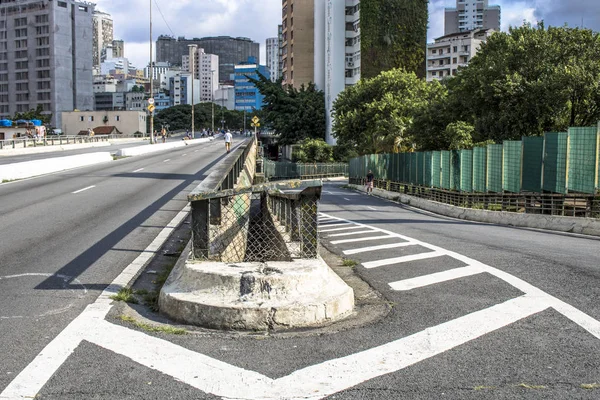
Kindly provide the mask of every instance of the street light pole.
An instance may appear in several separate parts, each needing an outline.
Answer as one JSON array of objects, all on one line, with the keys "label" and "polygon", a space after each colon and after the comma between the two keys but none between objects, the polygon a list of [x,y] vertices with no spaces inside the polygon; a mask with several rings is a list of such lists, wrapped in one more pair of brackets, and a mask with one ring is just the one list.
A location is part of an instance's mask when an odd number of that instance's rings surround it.
[{"label": "street light pole", "polygon": [[214,73],[217,71],[215,70],[211,70],[211,83],[210,81],[211,87],[211,93],[212,113],[212,131],[214,135],[215,130],[214,123],[214,89],[213,91],[214,85],[213,81],[214,77]]},{"label": "street light pole", "polygon": [[[149,0],[150,4],[150,61],[149,65],[150,87],[150,96],[152,99],[153,93],[153,73],[152,60],[153,56],[152,51],[152,0]],[[150,126],[151,144],[155,143],[154,142],[154,112],[150,110]]]},{"label": "street light pole", "polygon": [[195,62],[195,58],[197,46],[196,44],[188,45],[189,51],[189,59],[191,74],[191,100],[192,106],[191,119],[192,117],[191,126],[191,130],[192,138],[196,137],[194,133],[195,128],[194,99],[194,82]]}]

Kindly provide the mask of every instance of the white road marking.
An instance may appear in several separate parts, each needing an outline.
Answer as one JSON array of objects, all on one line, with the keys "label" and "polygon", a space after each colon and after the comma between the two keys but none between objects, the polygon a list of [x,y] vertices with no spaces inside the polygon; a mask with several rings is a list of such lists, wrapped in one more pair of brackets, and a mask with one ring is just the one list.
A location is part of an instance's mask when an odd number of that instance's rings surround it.
[{"label": "white road marking", "polygon": [[350,243],[364,241],[368,241],[386,239],[390,239],[395,237],[388,235],[383,235],[385,236],[380,236],[363,238],[347,239],[331,241],[331,244],[337,244]]},{"label": "white road marking", "polygon": [[451,280],[474,275],[484,272],[481,268],[474,266],[465,266],[427,275],[389,283],[389,285],[393,290],[402,291],[406,291]]},{"label": "white road marking", "polygon": [[198,152],[200,150],[196,150],[193,152]]},{"label": "white road marking", "polygon": [[429,252],[416,254],[398,257],[386,259],[367,262],[362,263],[364,267],[369,269],[378,267],[383,266],[402,263],[419,260],[438,257],[445,255],[445,252],[433,251]]},{"label": "white road marking", "polygon": [[167,159],[162,162],[167,162],[171,160],[169,159]]},{"label": "white road marking", "polygon": [[358,226],[349,226],[351,227],[346,227],[330,229],[320,229],[319,232],[324,233],[340,231],[356,229],[362,229],[362,227]]},{"label": "white road marking", "polygon": [[[338,223],[336,222],[338,221],[333,221],[333,223],[329,224],[321,224],[320,222],[320,226],[324,228],[335,227],[343,226],[354,225],[346,222]],[[362,228],[362,227],[356,225],[357,227]]]},{"label": "white road marking", "polygon": [[182,157],[187,156],[187,152],[186,154],[182,154]]},{"label": "white road marking", "polygon": [[348,201],[352,201],[351,200],[345,197],[344,196],[344,200]]},{"label": "white road marking", "polygon": [[373,207],[368,206],[366,207],[374,211],[377,211],[377,209]]},{"label": "white road marking", "polygon": [[172,232],[189,214],[190,208],[187,204],[179,214],[166,226],[146,249],[105,289],[93,304],[88,305],[84,311],[76,318],[40,352],[32,362],[16,376],[14,380],[0,394],[0,400],[12,399],[34,398],[41,389],[72,353],[89,331],[95,330],[94,326],[103,320],[112,307],[112,301],[110,297],[118,292],[120,288],[125,287],[131,283],[150,259],[156,254]]},{"label": "white road marking", "polygon": [[344,254],[348,255],[361,253],[387,249],[402,247],[416,245],[412,242],[400,242],[402,243],[397,243],[380,245],[354,249],[343,251]]},{"label": "white road marking", "polygon": [[[347,233],[349,232],[327,235],[330,237],[336,237],[347,236],[363,234],[374,233],[377,231],[371,230],[366,230],[354,232]],[[360,227],[356,226],[358,227],[356,228],[362,228]]]},{"label": "white road marking", "polygon": [[139,172],[144,170],[144,168],[140,168],[134,171],[132,172],[134,173]]},{"label": "white road marking", "polygon": [[97,186],[93,185],[88,187],[72,192],[72,194],[77,194],[82,192],[96,187]]}]

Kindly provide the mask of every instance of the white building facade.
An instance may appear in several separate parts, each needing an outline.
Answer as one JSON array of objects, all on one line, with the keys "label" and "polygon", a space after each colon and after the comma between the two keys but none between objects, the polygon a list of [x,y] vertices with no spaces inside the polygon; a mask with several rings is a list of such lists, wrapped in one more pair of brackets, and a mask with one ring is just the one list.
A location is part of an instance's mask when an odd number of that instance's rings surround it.
[{"label": "white building facade", "polygon": [[[195,66],[194,71],[194,78],[200,80],[200,102],[210,102],[214,100],[215,94],[219,87],[219,57],[216,55],[206,53],[203,48],[197,48],[194,57],[194,62]],[[190,55],[184,55],[182,58],[182,69],[191,73],[192,71],[190,63]]]},{"label": "white building facade", "polygon": [[451,34],[435,39],[435,42],[427,45],[427,73],[426,77],[427,81],[440,80],[457,74],[459,67],[463,67],[467,65],[471,59],[476,54],[480,47],[481,43],[485,42],[489,36],[495,32],[493,29],[476,29],[476,30]]},{"label": "white building facade", "polygon": [[229,110],[235,110],[235,87],[232,85],[219,85],[219,87],[215,93],[215,97],[214,102],[219,105]]},{"label": "white building facade", "polygon": [[493,29],[499,31],[501,26],[501,8],[497,5],[489,5],[489,0],[456,0],[456,8],[445,8],[444,27],[444,34],[446,35],[478,29]]},{"label": "white building facade", "polygon": [[156,80],[160,79],[160,75],[170,70],[172,68],[168,62],[153,62],[151,67],[150,64],[144,68],[144,78],[148,78],[152,75],[152,79]]},{"label": "white building facade", "polygon": [[348,86],[356,84],[360,79],[360,65],[361,61],[360,44],[360,0],[315,0],[314,5],[314,81],[318,89],[324,90],[325,96],[326,120],[326,140],[328,144],[335,144],[335,139],[332,135],[333,122],[331,114],[334,102],[338,95]]},{"label": "white building facade", "polygon": [[280,77],[280,59],[279,61],[280,55],[280,40],[278,37],[266,38],[266,59],[267,67],[270,73],[271,81],[274,82]]}]

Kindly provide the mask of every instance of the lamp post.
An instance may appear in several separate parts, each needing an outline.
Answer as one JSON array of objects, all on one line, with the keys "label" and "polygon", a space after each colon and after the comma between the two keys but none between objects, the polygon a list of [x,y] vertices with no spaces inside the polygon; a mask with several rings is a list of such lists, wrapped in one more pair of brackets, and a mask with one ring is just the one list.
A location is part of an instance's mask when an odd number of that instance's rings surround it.
[{"label": "lamp post", "polygon": [[196,44],[188,45],[189,51],[189,63],[190,67],[189,67],[191,74],[191,100],[192,106],[191,119],[192,117],[191,126],[191,130],[192,138],[196,137],[194,131],[195,127],[194,100],[194,84],[195,62],[195,58],[197,46]]},{"label": "lamp post", "polygon": [[[150,6],[150,25],[149,29],[150,33],[150,61],[149,66],[150,88],[150,97],[154,96],[153,95],[153,75],[152,56],[153,58],[152,51],[152,0],[149,0]],[[150,112],[150,126],[151,144],[155,143],[154,142],[154,112],[149,110]]]},{"label": "lamp post", "polygon": [[214,88],[213,84],[214,74],[216,71],[217,70],[211,70],[211,80],[210,85],[211,89],[211,93],[212,113],[212,131],[214,135],[215,130],[214,119],[214,92],[213,88]]}]

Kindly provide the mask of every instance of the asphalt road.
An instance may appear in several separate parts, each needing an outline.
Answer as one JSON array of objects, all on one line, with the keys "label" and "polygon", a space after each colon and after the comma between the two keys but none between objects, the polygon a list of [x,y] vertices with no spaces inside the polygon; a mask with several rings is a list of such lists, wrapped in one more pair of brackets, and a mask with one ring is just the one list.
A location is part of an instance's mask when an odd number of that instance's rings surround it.
[{"label": "asphalt road", "polygon": [[[320,207],[320,232],[324,246],[343,257],[356,261],[355,272],[381,293],[393,308],[386,318],[357,328],[335,329],[296,335],[240,335],[205,332],[184,336],[142,331],[109,316],[96,324],[94,329],[43,383],[38,399],[321,399],[600,399],[600,240],[592,238],[468,222],[441,217],[342,188],[340,184],[327,183]],[[20,326],[17,333],[0,325],[1,352],[17,366],[0,366],[0,391],[40,348],[46,334],[50,339],[103,287],[142,246],[132,238],[151,236],[160,214],[181,209],[181,198],[177,207],[166,199],[178,185],[189,185],[187,180],[161,177],[161,185],[170,185],[162,200],[150,199],[142,187],[139,197],[123,196],[105,206],[99,204],[79,210],[99,191],[105,201],[118,194],[101,186],[102,179],[109,179],[119,186],[156,185],[156,180],[122,171],[113,171],[110,178],[87,173],[92,180],[72,182],[66,192],[98,182],[97,191],[89,190],[78,207],[68,208],[72,214],[88,214],[93,223],[64,232],[67,251],[73,241],[80,250],[62,261],[36,262],[37,270],[17,266],[44,256],[32,245],[11,261],[18,273],[51,271],[77,277],[89,292],[71,283],[67,291],[58,278],[24,277],[18,288],[0,280],[2,302],[17,308],[22,301],[31,308],[40,301],[52,307],[73,303],[73,307],[55,316],[30,316],[7,322]],[[159,209],[147,220],[139,208],[104,229],[101,221],[112,221],[115,205],[125,203],[143,203],[142,207]],[[48,210],[37,214],[34,207],[42,202],[36,199],[19,216],[31,214],[45,227]],[[101,233],[88,238],[90,227],[97,224]],[[20,230],[16,220],[8,225],[10,233]],[[0,213],[0,227],[12,221]],[[4,260],[8,251],[2,244],[0,258]],[[49,244],[40,249],[56,254]],[[35,348],[23,350],[32,339]],[[164,174],[153,169],[143,174]],[[14,311],[3,307],[0,315]],[[37,242],[50,240],[42,234]],[[66,211],[61,219],[70,219]]]},{"label": "asphalt road", "polygon": [[0,391],[87,305],[94,302],[99,293],[133,260],[144,250],[160,231],[187,203],[186,196],[225,155],[223,142],[216,141],[149,155],[123,159],[103,164],[0,185],[0,355]]}]

